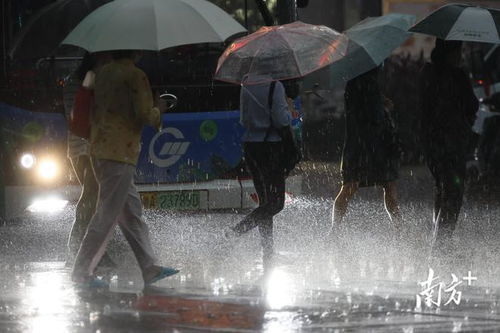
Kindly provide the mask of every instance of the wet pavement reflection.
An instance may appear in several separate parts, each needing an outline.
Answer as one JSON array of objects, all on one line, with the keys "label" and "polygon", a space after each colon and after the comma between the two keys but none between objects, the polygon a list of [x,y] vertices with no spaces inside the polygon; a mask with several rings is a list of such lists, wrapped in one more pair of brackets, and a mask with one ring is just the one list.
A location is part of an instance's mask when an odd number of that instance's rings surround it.
[{"label": "wet pavement reflection", "polygon": [[[53,215],[29,213],[0,227],[0,332],[295,332],[423,332],[500,331],[500,275],[498,234],[500,227],[495,222],[500,210],[496,205],[483,206],[471,198],[467,199],[456,235],[457,246],[452,255],[445,258],[428,258],[429,228],[427,218],[431,216],[431,184],[425,171],[405,170],[401,188],[402,208],[407,229],[400,238],[396,238],[387,219],[379,193],[375,190],[360,191],[349,210],[346,225],[329,234],[329,218],[336,178],[334,174],[321,173],[332,187],[319,186],[325,179],[308,179],[304,185],[304,195],[289,198],[285,210],[276,217],[276,247],[279,252],[272,267],[263,267],[258,232],[227,242],[222,235],[224,228],[235,223],[243,216],[243,212],[205,212],[185,213],[146,211],[146,217],[151,229],[152,240],[161,263],[181,268],[181,273],[145,289],[131,251],[117,231],[110,245],[110,254],[120,267],[105,277],[111,280],[109,290],[92,290],[77,288],[69,279],[69,269],[65,267],[65,244],[74,211],[73,204]],[[461,292],[459,305],[452,302],[446,305],[451,293],[444,290],[442,304],[431,308],[425,305],[425,297],[418,303],[416,295],[423,291],[422,284],[428,277],[430,267],[448,287],[454,274],[463,282],[455,289]],[[478,278],[469,284],[463,279],[469,272]]]}]

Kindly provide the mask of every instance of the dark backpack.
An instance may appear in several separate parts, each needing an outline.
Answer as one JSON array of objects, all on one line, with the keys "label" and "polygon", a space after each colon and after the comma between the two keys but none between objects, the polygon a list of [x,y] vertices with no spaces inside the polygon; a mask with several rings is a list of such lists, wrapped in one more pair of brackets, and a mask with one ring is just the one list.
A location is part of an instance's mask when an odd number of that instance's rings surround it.
[{"label": "dark backpack", "polygon": [[280,129],[273,127],[272,114],[273,97],[276,81],[271,81],[270,88],[268,98],[268,102],[270,118],[270,126],[266,134],[264,141],[266,141],[270,133],[273,129],[279,134],[282,140],[283,148],[283,165],[285,176],[288,176],[289,174],[302,159],[302,155],[300,150],[297,145],[290,125]]}]

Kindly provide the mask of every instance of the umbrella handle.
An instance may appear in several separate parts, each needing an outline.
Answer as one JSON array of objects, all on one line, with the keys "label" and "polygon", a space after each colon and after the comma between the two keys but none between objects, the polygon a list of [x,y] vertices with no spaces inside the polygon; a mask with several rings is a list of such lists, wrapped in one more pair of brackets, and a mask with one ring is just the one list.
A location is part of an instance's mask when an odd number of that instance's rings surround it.
[{"label": "umbrella handle", "polygon": [[167,110],[171,110],[171,109],[175,108],[178,102],[178,98],[175,95],[167,93],[166,93],[159,95],[160,99],[161,99],[165,100],[167,104]]}]

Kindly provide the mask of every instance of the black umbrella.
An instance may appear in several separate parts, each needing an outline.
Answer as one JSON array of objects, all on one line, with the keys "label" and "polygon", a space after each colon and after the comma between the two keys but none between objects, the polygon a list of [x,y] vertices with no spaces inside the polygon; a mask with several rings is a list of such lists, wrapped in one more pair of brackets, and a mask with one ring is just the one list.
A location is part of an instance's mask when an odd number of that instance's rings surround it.
[{"label": "black umbrella", "polygon": [[43,8],[29,20],[27,25],[15,36],[13,44],[9,52],[10,59],[36,59],[56,55],[56,50],[58,55],[63,55],[78,54],[83,52],[75,47],[67,46],[58,49],[59,44],[76,25],[86,16],[91,12],[100,6],[112,0],[60,0],[48,5]]},{"label": "black umbrella", "polygon": [[441,7],[423,19],[409,30],[412,32],[427,34],[446,40],[453,40],[473,42],[500,43],[500,9],[483,8],[475,5],[455,4],[450,4]]}]

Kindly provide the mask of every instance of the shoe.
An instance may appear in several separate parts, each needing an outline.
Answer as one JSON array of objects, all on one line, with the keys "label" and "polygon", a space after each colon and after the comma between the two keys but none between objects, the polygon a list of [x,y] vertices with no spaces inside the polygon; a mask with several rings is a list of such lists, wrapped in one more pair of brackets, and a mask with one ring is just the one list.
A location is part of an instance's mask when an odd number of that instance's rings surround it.
[{"label": "shoe", "polygon": [[109,286],[108,282],[98,278],[90,278],[85,280],[74,282],[76,283],[76,287],[80,289],[105,289],[109,288]]},{"label": "shoe", "polygon": [[152,284],[160,280],[165,278],[176,274],[180,272],[179,270],[169,267],[160,267],[160,270],[157,275],[152,278],[148,280],[145,280],[145,284],[147,285]]},{"label": "shoe", "polygon": [[99,276],[103,276],[107,277],[112,276],[115,271],[116,271],[118,266],[117,265],[106,253],[99,262],[95,270],[95,275]]}]

